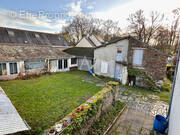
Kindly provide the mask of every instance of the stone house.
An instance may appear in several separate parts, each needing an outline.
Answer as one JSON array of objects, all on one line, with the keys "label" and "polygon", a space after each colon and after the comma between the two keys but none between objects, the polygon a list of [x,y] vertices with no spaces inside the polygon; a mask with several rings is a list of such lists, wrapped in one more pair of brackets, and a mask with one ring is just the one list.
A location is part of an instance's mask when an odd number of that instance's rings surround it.
[{"label": "stone house", "polygon": [[117,79],[118,80],[124,84],[131,83],[139,85],[144,85],[139,83],[142,83],[140,82],[139,82],[140,78],[137,76],[132,76],[128,75],[128,70],[130,66],[134,69],[139,69],[143,71],[149,75],[155,82],[162,82],[164,77],[165,77],[166,72],[166,68],[167,56],[154,48],[133,37],[134,36],[128,36],[120,37],[105,44],[95,48],[94,55],[94,59],[95,63],[94,66],[94,70],[96,74],[105,76]]},{"label": "stone house", "polygon": [[[72,47],[74,48],[69,48],[63,51],[65,52],[76,57],[77,58],[74,58],[75,63],[77,63],[76,65],[71,65],[74,66],[70,68],[75,69],[86,71],[89,71],[92,67],[93,66],[94,52],[94,48],[82,47]],[[71,62],[74,62],[72,60]],[[71,63],[72,64],[74,63],[72,63]]]},{"label": "stone house", "polygon": [[82,38],[76,46],[77,47],[86,47],[90,48],[90,47],[94,48],[101,45],[104,41],[102,41],[104,40],[99,37],[92,34],[93,35],[91,35],[88,37],[86,37]]},{"label": "stone house", "polygon": [[72,65],[71,64],[71,60],[76,56],[73,56],[62,51],[62,50],[66,49],[70,47],[68,43],[64,38],[65,37],[60,36],[57,34],[44,33],[32,31],[14,29],[6,28],[0,28],[0,80],[3,80],[14,79],[19,75],[33,74],[37,73],[48,72],[58,72],[69,71]]}]

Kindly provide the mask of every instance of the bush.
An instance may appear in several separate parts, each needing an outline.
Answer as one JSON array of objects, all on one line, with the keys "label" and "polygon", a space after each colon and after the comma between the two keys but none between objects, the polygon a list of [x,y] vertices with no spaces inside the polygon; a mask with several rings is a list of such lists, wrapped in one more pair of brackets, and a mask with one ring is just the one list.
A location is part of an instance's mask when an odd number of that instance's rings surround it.
[{"label": "bush", "polygon": [[40,74],[36,74],[38,73],[34,74],[30,74],[24,75],[21,74],[16,78],[22,80],[27,80],[40,77],[42,75]]}]

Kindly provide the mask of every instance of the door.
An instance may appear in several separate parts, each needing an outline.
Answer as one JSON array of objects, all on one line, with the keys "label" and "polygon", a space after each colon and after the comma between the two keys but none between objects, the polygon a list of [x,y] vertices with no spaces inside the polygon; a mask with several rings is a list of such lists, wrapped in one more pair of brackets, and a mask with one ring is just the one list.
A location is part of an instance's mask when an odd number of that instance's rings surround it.
[{"label": "door", "polygon": [[68,60],[66,59],[60,59],[62,60],[58,60],[58,70],[60,71],[64,71],[68,70]]},{"label": "door", "polygon": [[116,65],[115,74],[115,79],[120,80],[118,81],[122,81],[122,65],[117,63]]}]

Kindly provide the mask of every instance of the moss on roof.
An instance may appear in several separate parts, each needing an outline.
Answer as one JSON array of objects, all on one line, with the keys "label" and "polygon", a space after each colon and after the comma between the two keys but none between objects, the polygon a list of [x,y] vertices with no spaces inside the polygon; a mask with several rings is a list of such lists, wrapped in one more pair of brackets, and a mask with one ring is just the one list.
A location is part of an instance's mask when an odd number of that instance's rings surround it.
[{"label": "moss on roof", "polygon": [[16,61],[25,60],[42,59],[57,59],[66,58],[70,58],[73,56],[54,48],[49,46],[45,46],[27,45],[16,45],[12,44],[14,45],[1,45],[0,48],[0,60],[1,62],[6,61]]}]

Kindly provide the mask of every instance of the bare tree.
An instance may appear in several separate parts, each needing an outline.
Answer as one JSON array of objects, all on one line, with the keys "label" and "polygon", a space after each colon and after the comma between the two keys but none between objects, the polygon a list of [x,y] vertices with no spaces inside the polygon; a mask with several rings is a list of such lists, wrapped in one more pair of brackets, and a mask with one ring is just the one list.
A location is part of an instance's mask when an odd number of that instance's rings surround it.
[{"label": "bare tree", "polygon": [[107,41],[108,41],[114,36],[118,36],[120,34],[121,30],[118,26],[118,22],[115,22],[111,20],[105,20],[107,21],[103,21],[102,26],[102,31],[101,29],[102,33],[103,37],[104,35],[104,40]]},{"label": "bare tree", "polygon": [[134,14],[130,14],[128,19],[127,20],[129,21],[130,25],[128,26],[130,31],[130,33],[131,33],[136,36],[139,40],[143,40],[144,38],[144,36],[143,36],[145,32],[145,19],[144,14],[142,10],[140,10],[136,11]]},{"label": "bare tree", "polygon": [[118,26],[118,22],[113,22],[115,21],[109,20],[105,21],[97,18],[92,18],[84,16],[76,16],[69,24],[69,25],[63,28],[63,32],[65,36],[70,38],[68,38],[70,42],[70,43],[74,45],[78,42],[79,42],[81,38],[88,36],[93,33],[93,34],[100,35],[106,41],[110,40],[113,36],[115,36],[119,35],[121,30]]},{"label": "bare tree", "polygon": [[156,47],[157,48],[165,53],[170,54],[176,54],[177,52],[180,39],[180,31],[179,24],[180,18],[179,13],[179,9],[177,9],[173,11],[174,17],[173,15],[173,19],[171,19],[171,24],[166,26],[165,28],[165,26],[161,26],[155,33],[154,40],[154,44]]},{"label": "bare tree", "polygon": [[136,13],[131,14],[127,20],[129,21],[130,25],[128,26],[129,28],[130,33],[131,33],[138,38],[138,39],[143,41],[148,44],[153,37],[153,36],[157,30],[158,30],[161,25],[162,19],[163,21],[164,16],[157,12],[152,11],[149,20],[148,18],[144,16],[144,14],[143,10],[139,10],[135,12]]}]

